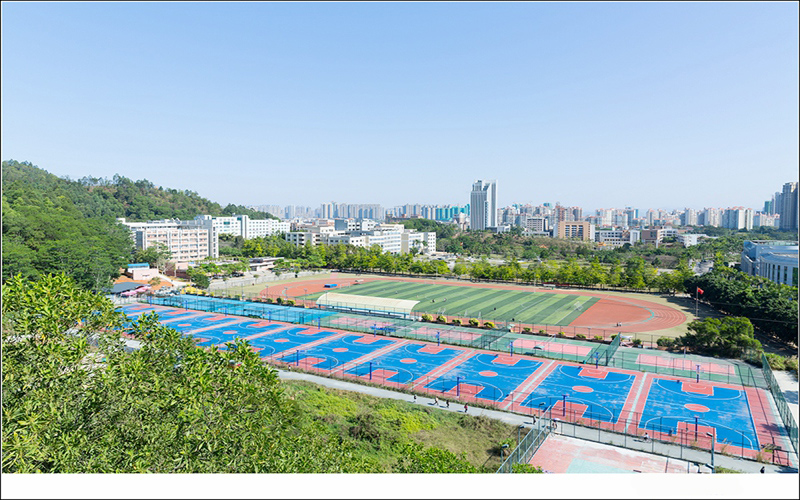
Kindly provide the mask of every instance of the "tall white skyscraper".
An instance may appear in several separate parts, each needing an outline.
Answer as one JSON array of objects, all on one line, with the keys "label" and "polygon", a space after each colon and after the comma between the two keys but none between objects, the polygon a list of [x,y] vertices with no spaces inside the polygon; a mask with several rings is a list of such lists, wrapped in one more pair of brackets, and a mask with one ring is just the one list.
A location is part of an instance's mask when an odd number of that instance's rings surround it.
[{"label": "tall white skyscraper", "polygon": [[489,180],[485,181],[479,180],[473,184],[470,199],[470,228],[474,230],[483,230],[489,227],[493,227],[497,226],[497,184],[496,180]]}]

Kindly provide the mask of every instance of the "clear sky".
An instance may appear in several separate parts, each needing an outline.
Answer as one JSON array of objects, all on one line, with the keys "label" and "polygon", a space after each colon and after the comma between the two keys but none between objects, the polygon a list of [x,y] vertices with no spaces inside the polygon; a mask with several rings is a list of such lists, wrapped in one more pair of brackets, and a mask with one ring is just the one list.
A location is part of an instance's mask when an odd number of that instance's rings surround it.
[{"label": "clear sky", "polygon": [[183,3],[10,3],[2,3],[2,160],[29,161],[57,175],[144,178],[166,187],[191,190],[220,203],[320,206],[320,202],[379,203],[387,207],[405,203],[468,203],[471,185],[476,179],[497,178],[499,204],[554,202],[591,209],[612,207],[663,208],[748,206],[756,209],[786,182],[798,180],[798,3]]}]

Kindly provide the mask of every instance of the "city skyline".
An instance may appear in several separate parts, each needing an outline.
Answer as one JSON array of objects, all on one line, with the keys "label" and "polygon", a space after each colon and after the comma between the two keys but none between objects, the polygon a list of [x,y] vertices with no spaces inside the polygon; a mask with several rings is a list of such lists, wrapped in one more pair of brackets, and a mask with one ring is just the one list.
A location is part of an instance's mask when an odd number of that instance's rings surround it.
[{"label": "city skyline", "polygon": [[[2,158],[32,162],[57,176],[146,178],[158,185],[186,189],[223,204],[297,204],[315,207],[329,199],[389,206],[412,202],[462,205],[470,202],[466,191],[475,179],[492,177],[504,186],[497,205],[551,202],[593,210],[616,205],[667,209],[744,206],[758,210],[785,181],[795,179],[798,163],[798,6],[794,3],[502,3],[498,4],[110,3],[3,3],[2,8]],[[28,26],[37,26],[37,37],[28,37]]]}]

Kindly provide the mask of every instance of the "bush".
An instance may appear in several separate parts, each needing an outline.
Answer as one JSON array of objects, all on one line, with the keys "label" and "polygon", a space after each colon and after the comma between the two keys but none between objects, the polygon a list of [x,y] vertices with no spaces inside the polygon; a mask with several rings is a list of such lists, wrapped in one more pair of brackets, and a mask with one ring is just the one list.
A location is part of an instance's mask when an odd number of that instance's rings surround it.
[{"label": "bush", "polygon": [[524,327],[523,330],[524,333],[531,333],[532,331],[533,330],[529,327]]},{"label": "bush", "polygon": [[633,338],[632,342],[635,347],[640,347],[642,344],[642,340],[638,338],[634,339]]},{"label": "bush", "polygon": [[791,357],[787,358],[785,365],[787,370],[795,371],[795,375],[797,375],[798,371],[798,359],[795,355],[795,357]]},{"label": "bush", "polygon": [[546,331],[542,329],[541,329],[537,332],[541,335],[546,335]]},{"label": "bush", "polygon": [[457,318],[455,318],[451,320],[451,324],[458,326],[460,326],[462,323],[461,319]]},{"label": "bush", "polygon": [[577,339],[585,339],[587,338],[586,335],[578,333],[575,337]]},{"label": "bush", "polygon": [[592,338],[596,341],[602,341],[604,340],[603,336],[599,335],[596,335]]},{"label": "bush", "polygon": [[766,353],[766,357],[771,369],[776,370],[786,370],[786,358],[782,356],[772,353]]},{"label": "bush", "polygon": [[265,300],[265,302],[270,303],[270,304],[273,303],[273,299],[269,297],[268,296]]},{"label": "bush", "polygon": [[671,348],[675,346],[675,340],[674,338],[666,337],[660,337],[657,341],[657,345],[660,347]]},{"label": "bush", "polygon": [[475,327],[479,326],[480,323],[478,319],[473,318],[469,320],[469,325]]},{"label": "bush", "polygon": [[558,332],[557,336],[562,338],[566,336],[565,332],[561,331],[562,332]]},{"label": "bush", "polygon": [[438,316],[437,317],[437,322],[445,324],[447,323],[447,319],[444,315],[440,315]]},{"label": "bush", "polygon": [[275,303],[280,304],[284,303],[283,302],[283,298],[281,297],[277,297],[279,298],[275,299]]},{"label": "bush", "polygon": [[495,324],[491,321],[487,321],[483,323],[484,328],[490,329],[494,329],[495,328]]},{"label": "bush", "polygon": [[422,321],[431,322],[433,321],[433,319],[432,315],[426,313],[421,316],[422,320]]},{"label": "bush", "polygon": [[292,299],[288,299],[286,302],[286,304],[290,306],[294,306],[296,302]]}]

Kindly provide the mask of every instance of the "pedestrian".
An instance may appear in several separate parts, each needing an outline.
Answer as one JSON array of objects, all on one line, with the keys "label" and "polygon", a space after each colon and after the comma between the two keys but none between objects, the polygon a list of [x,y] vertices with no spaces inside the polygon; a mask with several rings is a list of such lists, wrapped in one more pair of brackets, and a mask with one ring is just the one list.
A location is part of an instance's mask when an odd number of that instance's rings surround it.
[{"label": "pedestrian", "polygon": [[449,401],[450,400],[446,401],[446,408],[450,409],[449,408],[450,406]]},{"label": "pedestrian", "polygon": [[438,397],[435,397],[434,404],[435,405],[439,406],[438,405],[439,403],[438,401]]},{"label": "pedestrian", "polygon": [[557,429],[557,427],[558,419],[554,419],[552,422],[551,427],[554,433]]},{"label": "pedestrian", "polygon": [[469,412],[468,411],[468,406],[465,402],[464,409],[465,413]]},{"label": "pedestrian", "polygon": [[413,396],[413,400],[416,404],[417,398],[416,394],[415,393]]},{"label": "pedestrian", "polygon": [[643,437],[644,441],[644,442],[648,442],[649,438],[649,435],[646,431]]},{"label": "pedestrian", "polygon": [[762,466],[761,470],[760,468],[760,473],[763,474],[765,473],[765,466]]}]

